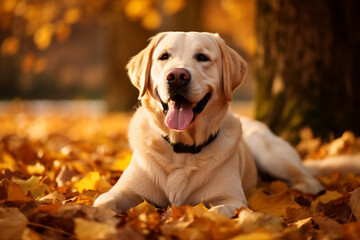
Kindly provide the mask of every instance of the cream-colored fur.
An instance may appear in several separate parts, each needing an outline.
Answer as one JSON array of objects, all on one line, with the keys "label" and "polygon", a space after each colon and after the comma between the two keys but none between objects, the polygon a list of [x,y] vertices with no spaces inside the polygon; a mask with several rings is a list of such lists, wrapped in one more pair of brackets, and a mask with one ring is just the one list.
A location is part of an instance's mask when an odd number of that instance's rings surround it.
[{"label": "cream-colored fur", "polygon": [[[303,168],[299,157],[289,144],[272,134],[268,128],[256,121],[246,120],[243,127],[239,118],[230,112],[229,103],[232,98],[231,94],[243,81],[247,68],[246,62],[216,34],[191,32],[164,32],[152,38],[148,46],[131,60],[127,66],[132,83],[138,88],[142,106],[136,112],[131,121],[129,132],[129,140],[134,153],[130,164],[114,187],[108,192],[103,194],[96,199],[94,206],[107,206],[119,212],[124,211],[142,202],[142,197],[160,207],[165,207],[172,204],[177,206],[185,204],[195,205],[202,201],[209,206],[213,206],[211,211],[219,211],[231,217],[236,208],[246,205],[245,192],[256,185],[258,178],[253,156],[261,169],[292,183],[300,190],[315,193],[323,187]],[[192,76],[185,94],[186,99],[195,105],[208,93],[212,93],[210,99],[204,109],[185,130],[175,130],[168,128],[164,122],[165,116],[161,102],[168,103],[170,100],[169,87],[166,81],[166,75],[174,68],[185,68]],[[162,136],[167,136],[172,143],[183,143],[189,145],[199,145],[218,132],[216,139],[197,153],[175,153],[172,147]],[[204,53],[210,61],[198,61],[194,56],[198,53]],[[162,61],[158,59],[165,50],[171,54],[168,60]]]}]

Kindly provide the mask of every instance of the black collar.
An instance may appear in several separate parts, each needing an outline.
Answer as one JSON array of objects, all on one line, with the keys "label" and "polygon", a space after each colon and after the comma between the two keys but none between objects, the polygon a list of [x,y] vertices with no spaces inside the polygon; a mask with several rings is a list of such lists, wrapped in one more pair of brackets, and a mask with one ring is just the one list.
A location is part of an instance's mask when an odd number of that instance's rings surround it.
[{"label": "black collar", "polygon": [[215,135],[210,135],[210,136],[207,141],[206,141],[202,144],[198,146],[194,145],[189,145],[182,143],[174,143],[170,142],[170,140],[168,136],[161,136],[173,147],[173,151],[177,153],[188,153],[195,154],[201,152],[202,148],[207,146],[209,144],[215,140],[218,135],[218,132],[216,132]]}]

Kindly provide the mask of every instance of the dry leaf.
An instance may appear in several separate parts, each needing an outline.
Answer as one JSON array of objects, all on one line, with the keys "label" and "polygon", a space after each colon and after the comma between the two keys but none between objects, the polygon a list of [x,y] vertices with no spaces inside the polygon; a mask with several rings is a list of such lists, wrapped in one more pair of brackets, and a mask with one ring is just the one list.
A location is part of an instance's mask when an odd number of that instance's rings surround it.
[{"label": "dry leaf", "polygon": [[296,202],[292,200],[291,196],[288,192],[284,192],[279,194],[273,195],[268,195],[263,192],[264,191],[259,191],[250,196],[248,200],[248,204],[251,209],[257,211],[268,214],[281,217],[285,217],[286,215],[286,209],[289,208],[300,208],[300,206]]},{"label": "dry leaf", "polygon": [[111,186],[105,179],[101,178],[99,172],[89,172],[86,176],[74,184],[74,188],[80,193],[83,193],[85,189],[86,190],[97,190],[100,192],[104,192],[110,189],[112,187]]},{"label": "dry leaf", "polygon": [[13,181],[19,185],[20,185],[23,190],[26,194],[29,192],[30,192],[34,199],[41,197],[48,188],[48,186],[42,182],[42,178],[37,176],[33,176],[26,180],[14,179]]},{"label": "dry leaf", "polygon": [[324,204],[328,203],[329,202],[342,196],[343,195],[335,191],[328,191],[323,195],[322,195],[316,199],[311,203],[311,208],[310,206],[311,211],[315,211],[316,207],[318,204],[320,202]]},{"label": "dry leaf", "polygon": [[24,231],[27,225],[28,221],[26,217],[16,208],[0,208],[0,230],[1,234],[0,238],[3,240],[6,240],[21,239],[22,232]]},{"label": "dry leaf", "polygon": [[104,223],[86,220],[82,218],[75,218],[74,220],[75,224],[75,228],[74,231],[77,238],[77,239],[82,240],[92,240],[105,239],[109,239],[109,236],[114,234],[116,233],[116,229],[114,225],[111,225],[107,223]]},{"label": "dry leaf", "polygon": [[254,232],[258,230],[264,230],[271,233],[271,232],[275,232],[279,231],[283,228],[282,223],[282,219],[279,217],[271,215],[258,212],[251,212],[247,210],[244,210],[239,213],[239,217],[238,219],[240,226],[241,230],[246,233],[249,233]]},{"label": "dry leaf", "polygon": [[358,221],[360,221],[360,188],[359,188],[355,190],[351,193],[351,195],[349,203],[350,206],[353,214],[357,220]]},{"label": "dry leaf", "polygon": [[21,186],[5,178],[0,181],[0,203],[3,202],[7,201],[12,202],[19,201],[24,202],[28,202],[33,201],[33,199],[25,195],[25,194]]},{"label": "dry leaf", "polygon": [[60,193],[55,191],[56,192],[52,192],[40,198],[39,201],[42,202],[49,204],[61,203],[66,200],[66,199],[64,195]]}]

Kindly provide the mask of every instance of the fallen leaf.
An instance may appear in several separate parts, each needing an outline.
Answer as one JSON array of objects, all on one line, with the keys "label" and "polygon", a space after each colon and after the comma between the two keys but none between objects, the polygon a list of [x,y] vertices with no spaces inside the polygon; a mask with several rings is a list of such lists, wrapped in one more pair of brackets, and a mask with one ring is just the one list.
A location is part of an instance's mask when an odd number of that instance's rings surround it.
[{"label": "fallen leaf", "polygon": [[59,193],[56,191],[54,191],[40,198],[39,201],[43,202],[48,204],[61,203],[66,200],[65,196],[63,194]]},{"label": "fallen leaf", "polygon": [[5,178],[0,181],[0,203],[3,202],[7,201],[12,202],[18,201],[27,202],[33,201],[33,199],[27,196],[24,192],[20,185],[17,184]]},{"label": "fallen leaf", "polygon": [[311,217],[312,215],[311,211],[307,210],[309,209],[299,208],[290,208],[290,207],[286,209],[286,217],[288,220],[292,220],[292,221],[296,220],[296,221],[307,218]]},{"label": "fallen leaf", "polygon": [[358,221],[360,221],[360,188],[359,188],[355,190],[351,193],[351,195],[349,203],[350,206],[353,214]]},{"label": "fallen leaf", "polygon": [[115,160],[113,164],[111,165],[110,169],[113,171],[122,171],[122,172],[129,166],[132,156],[132,154],[128,152],[124,152],[122,157]]},{"label": "fallen leaf", "polygon": [[275,238],[268,233],[260,232],[256,232],[254,233],[242,234],[232,238],[229,240],[272,240]]},{"label": "fallen leaf", "polygon": [[85,177],[78,181],[79,182],[74,183],[74,187],[79,193],[83,193],[85,189],[86,190],[96,190],[100,192],[105,192],[111,188],[111,186],[105,179],[101,178],[99,172],[89,172]]},{"label": "fallen leaf", "polygon": [[299,204],[298,204],[292,199],[290,194],[287,192],[279,193],[281,194],[269,195],[266,194],[262,191],[258,191],[251,195],[249,199],[248,198],[248,203],[249,207],[253,210],[272,215],[281,217],[285,217],[286,215],[286,209],[289,208],[301,208]]},{"label": "fallen leaf", "polygon": [[112,235],[116,233],[116,229],[115,226],[107,223],[104,223],[86,220],[82,218],[74,218],[75,226],[74,232],[78,240],[92,240],[105,239],[109,239],[109,235]]},{"label": "fallen leaf", "polygon": [[7,153],[3,153],[1,158],[0,161],[0,169],[8,169],[13,172],[17,170],[18,168],[16,161],[11,155]]},{"label": "fallen leaf", "polygon": [[30,192],[34,199],[41,197],[48,188],[48,186],[44,183],[42,181],[42,177],[35,176],[31,176],[30,178],[26,180],[14,179],[12,180],[16,183],[21,186],[21,187],[26,194],[29,192]]},{"label": "fallen leaf", "polygon": [[55,214],[62,205],[58,203],[57,204],[43,205],[38,206],[38,207],[33,210],[32,214],[34,214],[38,212],[43,212]]},{"label": "fallen leaf", "polygon": [[328,203],[329,202],[342,196],[342,194],[341,194],[336,191],[327,191],[327,192],[319,197],[313,201],[312,202],[310,207],[311,211],[315,212],[316,207],[318,204],[320,202],[324,204]]},{"label": "fallen leaf", "polygon": [[245,233],[249,233],[254,232],[260,230],[264,230],[268,232],[274,232],[279,231],[283,228],[282,223],[282,219],[279,217],[271,215],[258,212],[253,212],[246,210],[244,210],[239,213],[239,217],[238,220],[240,225],[240,229]]},{"label": "fallen leaf", "polygon": [[16,208],[0,208],[0,230],[1,234],[0,238],[3,240],[6,240],[21,239],[22,234],[26,227],[28,222],[27,218]]},{"label": "fallen leaf", "polygon": [[275,194],[284,192],[288,190],[289,189],[288,184],[284,183],[286,182],[278,181],[274,181],[270,183],[270,190],[272,194]]}]

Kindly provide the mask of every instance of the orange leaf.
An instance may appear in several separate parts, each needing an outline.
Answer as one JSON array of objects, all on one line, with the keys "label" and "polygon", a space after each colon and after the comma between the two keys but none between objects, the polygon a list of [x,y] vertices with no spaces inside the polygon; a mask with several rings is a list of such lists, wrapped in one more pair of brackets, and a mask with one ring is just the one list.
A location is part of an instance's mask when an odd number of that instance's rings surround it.
[{"label": "orange leaf", "polygon": [[271,215],[283,217],[286,216],[286,210],[288,207],[295,208],[301,208],[297,203],[292,200],[291,196],[288,192],[284,192],[279,194],[273,195],[268,195],[261,191],[261,192],[254,193],[249,199],[248,201],[249,207],[255,211],[260,211],[258,212],[266,213]]}]

